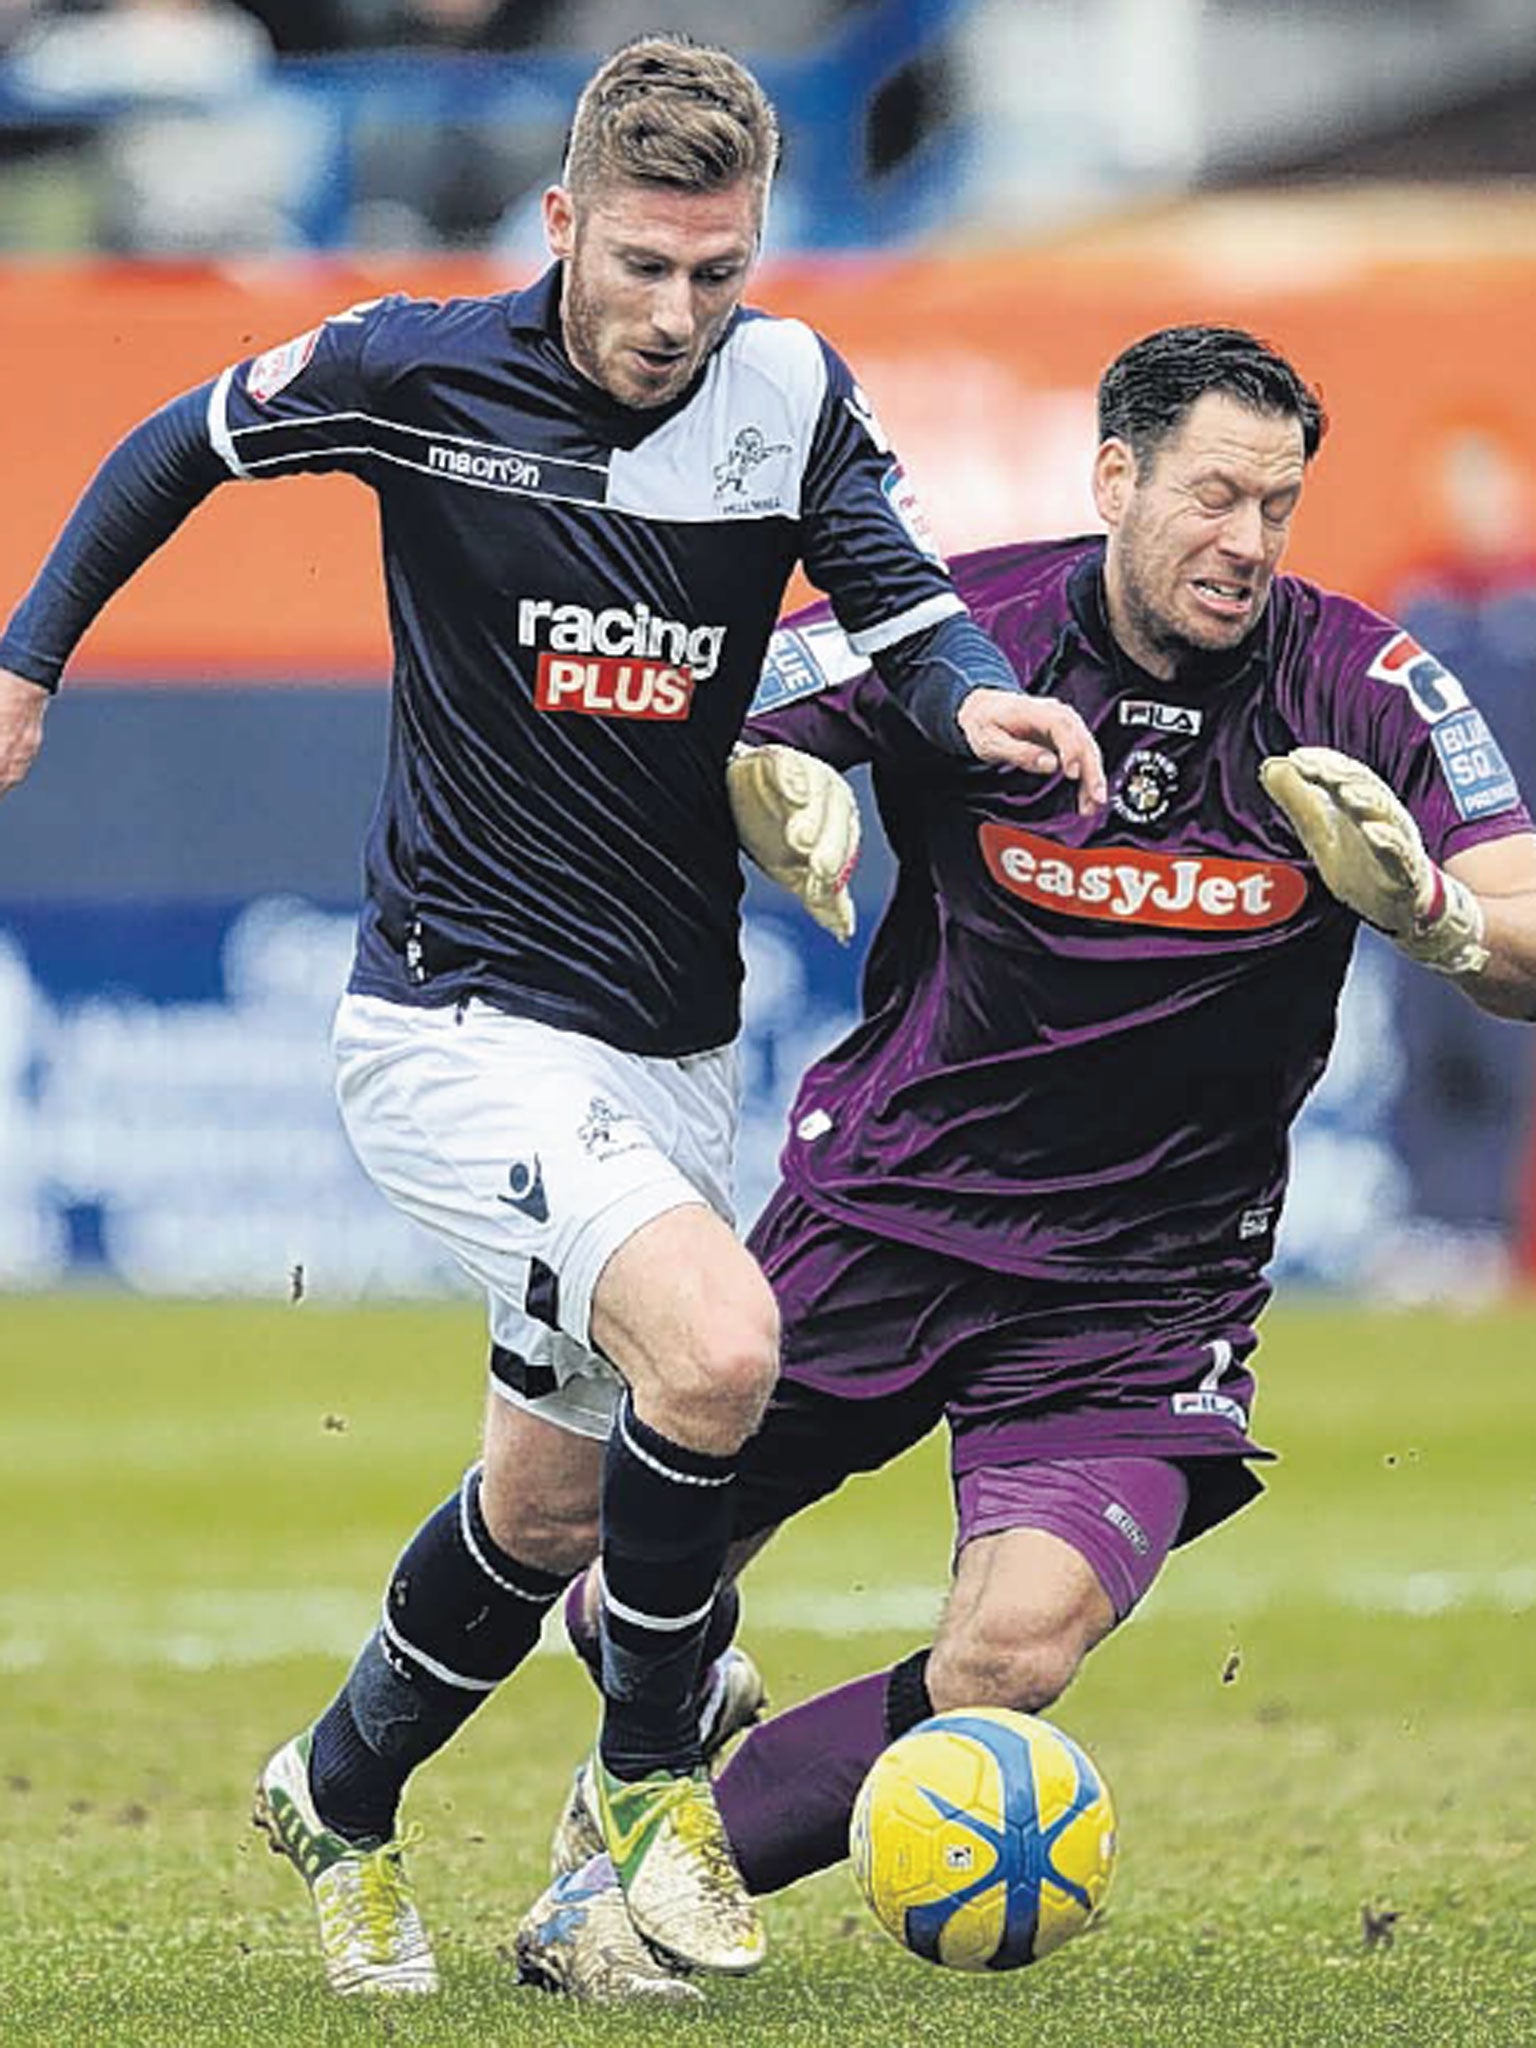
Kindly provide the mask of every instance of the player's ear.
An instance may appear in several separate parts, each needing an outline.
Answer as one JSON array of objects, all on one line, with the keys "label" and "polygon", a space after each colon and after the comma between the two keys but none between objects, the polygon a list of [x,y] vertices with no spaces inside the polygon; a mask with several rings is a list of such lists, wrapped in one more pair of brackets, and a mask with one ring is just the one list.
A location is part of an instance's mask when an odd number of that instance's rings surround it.
[{"label": "player's ear", "polygon": [[574,204],[568,189],[556,184],[546,189],[542,203],[543,223],[547,244],[552,255],[559,260],[567,260],[574,251]]},{"label": "player's ear", "polygon": [[1092,486],[1095,505],[1101,519],[1110,528],[1117,526],[1124,515],[1135,481],[1135,460],[1129,444],[1112,435],[1099,444],[1092,471]]}]

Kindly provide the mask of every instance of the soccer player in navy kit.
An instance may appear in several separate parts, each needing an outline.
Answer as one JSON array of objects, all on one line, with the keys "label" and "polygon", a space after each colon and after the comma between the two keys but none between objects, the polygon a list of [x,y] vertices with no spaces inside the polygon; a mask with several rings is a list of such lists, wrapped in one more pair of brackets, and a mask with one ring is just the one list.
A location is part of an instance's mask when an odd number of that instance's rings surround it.
[{"label": "soccer player in navy kit", "polygon": [[[1031,691],[1073,705],[1098,739],[1108,776],[1108,808],[1083,815],[1062,781],[922,753],[877,676],[819,605],[777,635],[748,732],[847,766],[867,761],[898,874],[866,967],[862,1023],[806,1074],[791,1114],[780,1185],[749,1237],[781,1305],[784,1371],[738,1476],[738,1562],[785,1518],[948,1423],[958,1523],[953,1589],[932,1648],[796,1707],[750,1732],[717,1779],[719,1806],[750,1889],[765,1893],[843,1857],[857,1787],[883,1745],[933,1711],[988,1704],[1040,1711],[1148,1589],[1167,1555],[1254,1496],[1251,1361],[1286,1177],[1288,1129],[1327,1060],[1346,963],[1362,916],[1495,1015],[1536,1017],[1536,834],[1496,744],[1459,682],[1394,624],[1357,602],[1276,572],[1324,420],[1318,399],[1288,362],[1246,332],[1201,327],[1164,330],[1130,346],[1103,376],[1094,487],[1105,536],[1005,545],[957,561],[956,584]],[[556,1837],[558,1879],[519,1932],[524,1974],[560,1991],[663,1996],[657,1964],[614,1921],[582,1771]],[[573,1639],[590,1656],[590,1629],[575,1595],[566,1605]]]},{"label": "soccer player in navy kit", "polygon": [[742,308],[779,143],[774,115],[755,80],[726,53],[652,36],[619,50],[588,83],[544,221],[555,265],[525,292],[438,304],[386,297],[233,367],[139,426],[102,466],[0,643],[0,790],[25,774],[65,661],[100,606],[217,482],[343,469],[377,494],[395,661],[386,782],[366,846],[366,904],[336,1035],[339,1098],[352,1142],[381,1189],[450,1246],[490,1299],[492,1379],[481,1462],[413,1538],[390,1576],[382,1617],[332,1706],[262,1770],[257,1817],[312,1888],[330,1981],[341,1991],[430,1991],[436,1968],[405,1879],[394,1823],[403,1784],[533,1648],[545,1611],[601,1540],[604,1715],[592,1781],[635,1927],[687,1963],[738,1972],[761,1959],[762,1928],[731,1860],[702,1763],[698,1686],[702,1646],[729,1536],[735,1455],[761,1414],[776,1375],[778,1320],[770,1290],[728,1225],[740,965],[738,837],[834,928],[846,918],[847,796],[831,773],[769,746],[728,763],[797,559],[940,754],[1064,767],[1090,806],[1103,795],[1096,749],[1070,708],[1029,702],[909,519],[901,471],[845,365],[809,328]]}]

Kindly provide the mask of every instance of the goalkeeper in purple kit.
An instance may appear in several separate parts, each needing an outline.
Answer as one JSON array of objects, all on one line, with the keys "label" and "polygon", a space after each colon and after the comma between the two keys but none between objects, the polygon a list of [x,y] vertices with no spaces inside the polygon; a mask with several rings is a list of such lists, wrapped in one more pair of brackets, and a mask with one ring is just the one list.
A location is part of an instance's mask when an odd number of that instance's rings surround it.
[{"label": "goalkeeper in purple kit", "polygon": [[[998,546],[952,564],[957,587],[1031,692],[1079,712],[1102,749],[1110,801],[1088,816],[1065,780],[922,753],[877,676],[818,605],[777,635],[747,733],[846,767],[867,761],[898,874],[865,970],[862,1022],[803,1079],[775,1193],[750,1237],[782,1312],[782,1374],[763,1424],[744,1452],[735,1510],[738,1568],[782,1521],[947,1423],[958,1520],[953,1587],[933,1644],[754,1728],[715,1781],[719,1807],[749,1890],[767,1893],[844,1856],[854,1793],[879,1750],[933,1711],[985,1704],[1041,1711],[1146,1593],[1171,1550],[1220,1523],[1257,1494],[1253,1356],[1285,1185],[1289,1129],[1328,1059],[1344,972],[1362,919],[1497,1016],[1536,1018],[1536,833],[1495,741],[1457,679],[1385,617],[1278,569],[1325,419],[1318,397],[1283,356],[1239,329],[1181,326],[1136,341],[1103,375],[1092,486],[1107,535]],[[581,1772],[556,1835],[557,1882],[522,1923],[524,1974],[579,1996],[687,1990],[645,1947],[598,1941],[607,1878]],[[591,1659],[591,1625],[576,1598],[566,1608],[573,1641]]]}]

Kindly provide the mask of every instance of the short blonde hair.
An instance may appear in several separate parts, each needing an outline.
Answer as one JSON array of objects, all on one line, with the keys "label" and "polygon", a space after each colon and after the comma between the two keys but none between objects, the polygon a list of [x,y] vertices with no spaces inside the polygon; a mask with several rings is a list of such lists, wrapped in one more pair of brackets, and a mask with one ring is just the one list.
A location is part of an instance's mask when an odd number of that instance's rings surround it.
[{"label": "short blonde hair", "polygon": [[565,159],[564,182],[575,198],[583,198],[612,183],[651,183],[689,191],[706,191],[750,180],[764,200],[780,156],[780,132],[774,108],[753,75],[729,52],[681,36],[645,35],[623,45],[606,60],[586,86],[578,102]]}]

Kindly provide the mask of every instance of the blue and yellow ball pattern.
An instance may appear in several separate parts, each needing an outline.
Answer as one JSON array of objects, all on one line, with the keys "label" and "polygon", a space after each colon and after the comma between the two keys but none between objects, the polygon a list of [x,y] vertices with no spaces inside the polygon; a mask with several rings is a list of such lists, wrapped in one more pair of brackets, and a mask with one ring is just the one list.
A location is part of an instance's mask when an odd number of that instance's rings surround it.
[{"label": "blue and yellow ball pattern", "polygon": [[1116,1826],[1111,1796],[1097,1768],[1076,1743],[1043,1719],[999,1708],[974,1708],[936,1714],[891,1744],[873,1764],[858,1794],[850,1830],[850,1852],[857,1881],[879,1922],[915,1955],[964,1971],[1007,1971],[1035,1962],[1086,1927],[1105,1897],[1115,1860]]}]

